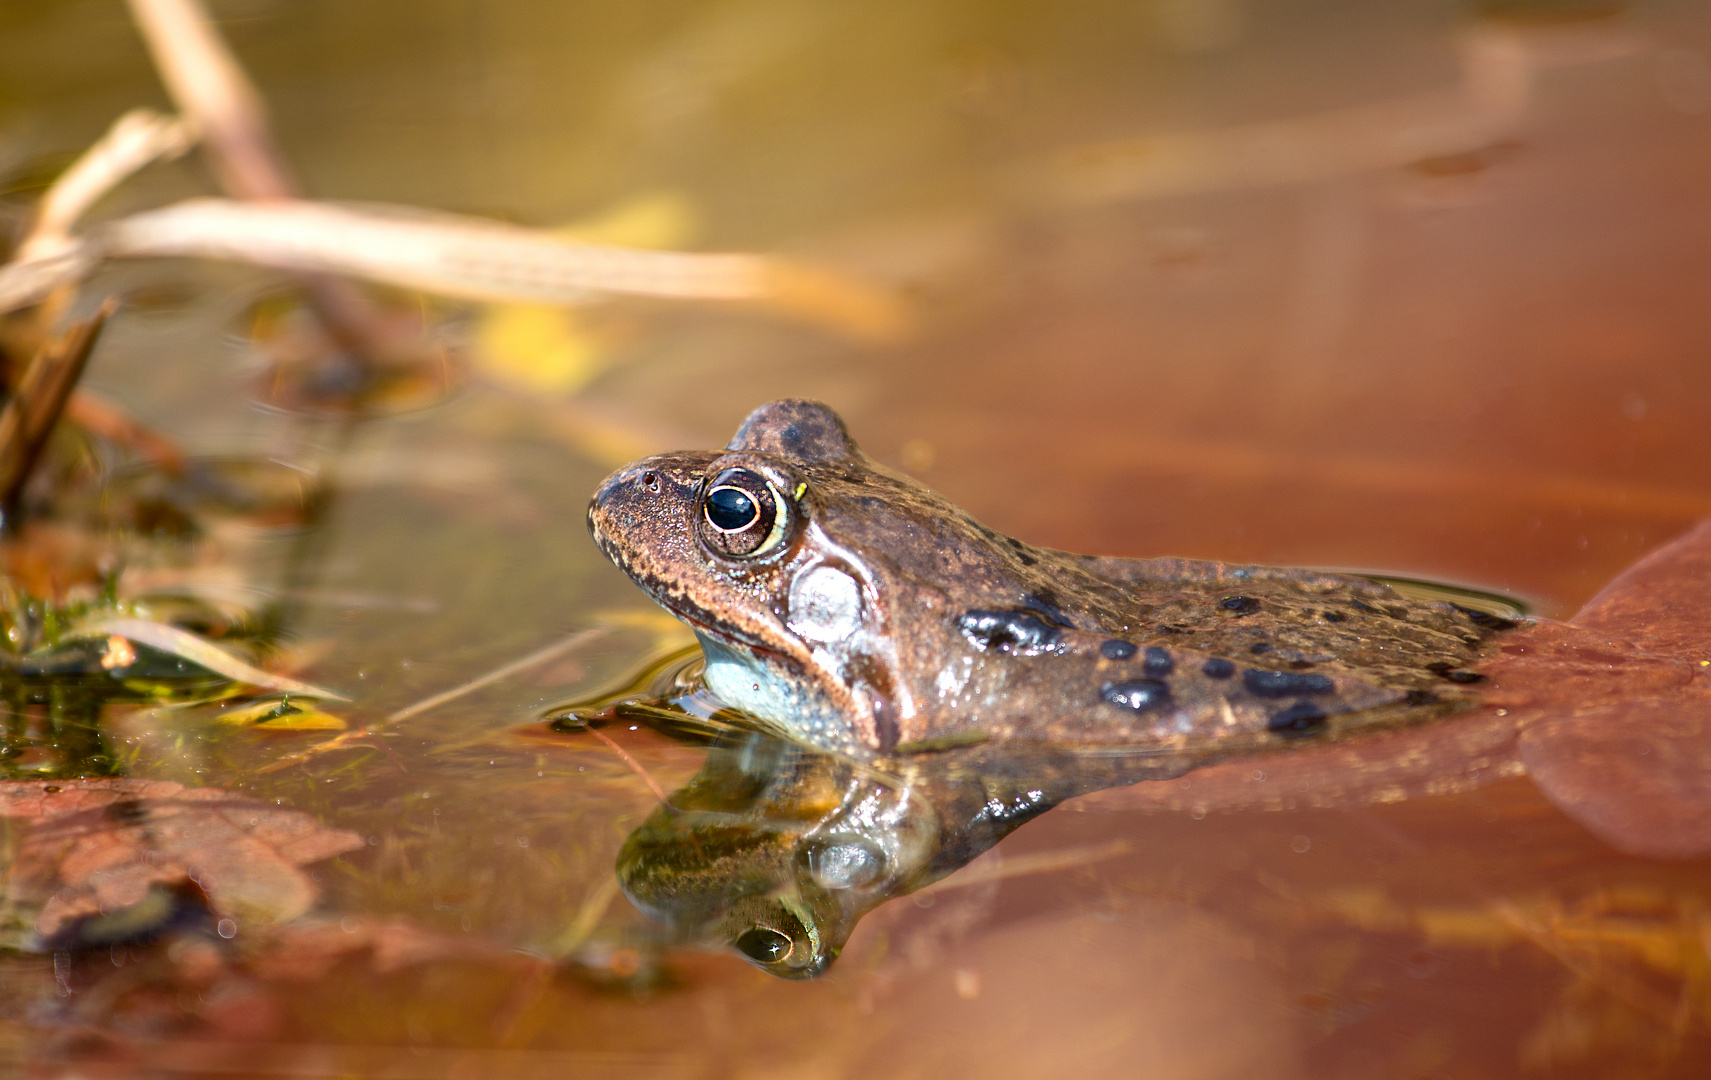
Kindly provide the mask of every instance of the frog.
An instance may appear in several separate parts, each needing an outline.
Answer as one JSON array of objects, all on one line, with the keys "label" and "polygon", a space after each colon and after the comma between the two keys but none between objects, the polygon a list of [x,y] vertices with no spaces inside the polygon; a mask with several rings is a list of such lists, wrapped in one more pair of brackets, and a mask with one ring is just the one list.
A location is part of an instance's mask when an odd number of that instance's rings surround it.
[{"label": "frog", "polygon": [[619,469],[598,486],[586,520],[596,546],[650,598],[690,627],[704,652],[704,682],[719,698],[787,740],[862,762],[976,744],[1153,753],[1187,763],[1214,753],[1289,745],[1346,730],[1410,722],[1465,709],[1477,702],[1481,662],[1520,620],[1465,604],[1411,595],[1382,580],[1356,574],[1156,556],[1084,555],[1037,546],[986,526],[940,493],[866,455],[833,408],[808,399],[781,399],[753,410],[724,449],[655,454]]}]

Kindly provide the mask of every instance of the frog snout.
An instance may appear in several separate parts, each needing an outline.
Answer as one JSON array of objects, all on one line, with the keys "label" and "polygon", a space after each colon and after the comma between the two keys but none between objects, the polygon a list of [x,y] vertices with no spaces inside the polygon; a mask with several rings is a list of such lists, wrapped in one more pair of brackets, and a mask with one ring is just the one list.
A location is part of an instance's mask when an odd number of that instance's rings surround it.
[{"label": "frog snout", "polygon": [[684,455],[662,455],[635,462],[616,471],[601,484],[590,501],[587,513],[587,525],[596,542],[609,553],[614,545],[650,546],[681,529],[682,512],[695,500],[701,471],[700,463],[677,460]]}]

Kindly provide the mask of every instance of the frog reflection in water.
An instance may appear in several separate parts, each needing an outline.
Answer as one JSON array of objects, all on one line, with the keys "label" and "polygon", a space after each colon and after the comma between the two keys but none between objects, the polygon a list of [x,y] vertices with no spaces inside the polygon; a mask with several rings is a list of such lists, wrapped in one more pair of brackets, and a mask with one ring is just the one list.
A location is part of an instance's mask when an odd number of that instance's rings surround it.
[{"label": "frog reflection in water", "polygon": [[927,488],[868,459],[830,408],[790,399],[757,408],[723,452],[685,451],[649,457],[614,473],[593,497],[587,521],[598,546],[653,599],[692,627],[704,649],[706,686],[795,748],[756,736],[716,749],[703,773],[629,840],[619,872],[635,902],[733,943],[752,960],[782,974],[814,974],[834,957],[857,917],[884,897],[922,886],[972,858],[1023,821],[1075,793],[1178,774],[1219,757],[1332,737],[1342,730],[1436,716],[1472,703],[1477,664],[1512,621],[1448,602],[1417,599],[1365,577],[1186,560],[1094,557],[1038,548],[995,532]]},{"label": "frog reflection in water", "polygon": [[620,884],[634,905],[696,943],[733,947],[763,970],[791,979],[818,975],[830,965],[863,915],[891,897],[920,889],[960,868],[1024,823],[1067,798],[1103,788],[1182,772],[1183,764],[1173,756],[1034,748],[1022,756],[990,744],[909,755],[874,764],[822,752],[754,730],[721,733],[700,772],[625,841],[616,867]]}]

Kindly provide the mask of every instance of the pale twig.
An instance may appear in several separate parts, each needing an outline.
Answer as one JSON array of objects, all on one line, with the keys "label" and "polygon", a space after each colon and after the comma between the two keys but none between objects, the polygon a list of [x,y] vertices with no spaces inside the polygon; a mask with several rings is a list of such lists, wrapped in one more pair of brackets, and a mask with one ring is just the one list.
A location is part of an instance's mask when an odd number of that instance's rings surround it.
[{"label": "pale twig", "polygon": [[764,291],[762,259],[753,255],[689,254],[593,245],[503,223],[389,207],[357,207],[298,201],[255,204],[215,199],[195,199],[109,223],[99,237],[111,257],[175,255],[251,262],[297,271],[338,273],[465,299],[507,301],[582,301],[599,292],[705,299],[753,299]]},{"label": "pale twig", "polygon": [[964,872],[940,880],[918,891],[919,894],[933,893],[1042,873],[1050,873],[1076,868],[1130,853],[1133,849],[1129,841],[1118,839],[1106,843],[1009,857],[993,866],[975,865]]},{"label": "pale twig", "polygon": [[594,726],[588,724],[585,731],[609,748],[633,773],[638,776],[659,801],[669,809],[672,807],[667,794],[662,787],[651,775],[641,763],[625,750],[621,745]]},{"label": "pale twig", "polygon": [[556,944],[559,954],[569,954],[589,938],[619,892],[619,883],[616,875],[609,875],[602,878],[584,897],[568,928]]},{"label": "pale twig", "polygon": [[395,207],[354,207],[304,201],[254,203],[217,199],[195,199],[109,222],[85,234],[51,266],[25,262],[0,267],[0,312],[35,302],[56,287],[74,282],[104,258],[177,256],[235,260],[311,274],[333,273],[467,300],[578,303],[603,294],[760,304],[862,336],[886,336],[900,328],[905,318],[894,297],[833,273],[755,254],[669,252],[583,243],[553,233],[491,221]]},{"label": "pale twig", "polygon": [[351,731],[285,756],[262,768],[260,772],[271,772],[305,761],[314,756],[356,744],[373,745],[360,742],[382,729],[425,712],[528,669],[539,665],[598,639],[607,632],[606,627],[593,627],[573,634],[550,645],[459,685],[402,708],[358,730]]},{"label": "pale twig", "polygon": [[[202,132],[204,149],[218,182],[227,194],[246,200],[290,199],[302,194],[272,133],[263,99],[197,0],[129,0],[133,16],[148,45],[159,75],[181,111]],[[370,361],[384,359],[396,352],[397,340],[368,300],[349,282],[308,274],[303,282],[310,304],[328,331],[345,347]]]},{"label": "pale twig", "polygon": [[129,6],[161,78],[181,112],[201,129],[211,164],[223,189],[236,196],[253,199],[287,198],[299,193],[273,140],[263,100],[196,0],[130,0]]},{"label": "pale twig", "polygon": [[393,712],[381,720],[376,726],[390,725],[420,714],[518,673],[539,665],[591,642],[606,633],[604,627],[594,627],[580,631],[526,656],[455,687]]},{"label": "pale twig", "polygon": [[147,109],[138,109],[121,116],[110,129],[52,183],[40,201],[29,232],[16,251],[18,261],[40,260],[63,252],[72,246],[71,231],[78,220],[99,199],[130,176],[157,159],[176,157],[195,143],[194,126],[181,119],[163,116]]}]

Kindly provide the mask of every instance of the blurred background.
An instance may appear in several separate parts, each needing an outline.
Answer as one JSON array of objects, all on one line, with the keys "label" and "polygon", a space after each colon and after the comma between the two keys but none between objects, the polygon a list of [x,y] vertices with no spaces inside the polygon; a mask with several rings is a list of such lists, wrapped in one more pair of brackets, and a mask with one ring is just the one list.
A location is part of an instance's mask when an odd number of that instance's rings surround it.
[{"label": "blurred background", "polygon": [[[1711,7],[1695,0],[1142,0],[1045,4],[996,0],[736,0],[613,4],[531,0],[210,0],[209,9],[265,99],[283,152],[313,198],[430,207],[646,248],[775,253],[887,296],[896,319],[844,322],[710,304],[618,299],[567,307],[415,303],[456,376],[446,396],[407,403],[350,436],[256,390],[258,373],[290,343],[286,281],[274,271],[180,260],[113,263],[85,291],[125,297],[85,382],[193,452],[336,464],[344,494],[317,554],[317,587],[395,601],[308,604],[292,632],[322,643],[316,681],[364,689],[356,710],[381,715],[642,598],[586,542],[581,509],[601,475],[642,452],[723,444],[751,407],[784,395],[830,402],[869,451],[1028,542],[1090,553],[1197,557],[1396,572],[1502,592],[1564,618],[1622,569],[1711,510]],[[541,981],[498,960],[436,957],[432,976],[354,960],[299,981],[249,972],[263,1042],[414,1047],[417,1057],[325,1058],[350,1074],[808,1076],[992,1074],[1215,1076],[1698,1076],[1706,1060],[1705,865],[1614,857],[1518,781],[1359,815],[1053,815],[1020,835],[1027,852],[1123,841],[1127,856],[930,906],[906,899],[875,918],[833,976],[812,986],[776,984],[730,960],[695,958],[638,996]],[[253,773],[271,751],[228,733],[186,746],[140,736],[134,775],[245,784],[374,837],[355,865],[320,877],[331,911],[404,918],[534,948],[584,897],[652,800],[613,766],[595,790],[514,734],[548,702],[634,666],[645,645],[620,637],[565,669],[471,698],[417,730],[412,773]],[[0,10],[0,212],[20,228],[45,185],[127,108],[170,105],[125,7],[116,0],[8,0]],[[1585,963],[1480,922],[1448,946],[1422,945],[1408,914],[1473,865],[1488,891],[1574,905],[1626,889],[1639,910],[1682,912],[1658,995],[1683,1004],[1676,1027],[1625,998],[1606,1008]],[[97,208],[106,219],[214,190],[205,166],[188,157],[138,174]],[[1359,917],[1311,892],[1327,882],[1364,882],[1377,866],[1393,892]],[[694,772],[695,755],[640,733],[628,745],[671,785]],[[462,826],[445,836],[404,793],[425,784]],[[242,1072],[167,1054],[156,1068]],[[38,1029],[19,1020],[8,1045],[27,1047]]]}]

